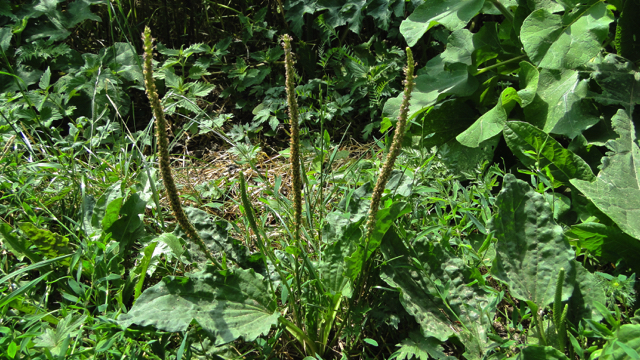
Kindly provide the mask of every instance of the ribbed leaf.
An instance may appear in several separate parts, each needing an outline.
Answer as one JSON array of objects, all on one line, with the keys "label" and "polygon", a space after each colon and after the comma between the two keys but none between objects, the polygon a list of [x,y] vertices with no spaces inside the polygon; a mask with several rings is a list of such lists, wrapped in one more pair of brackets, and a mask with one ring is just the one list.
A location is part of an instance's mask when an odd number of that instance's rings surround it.
[{"label": "ribbed leaf", "polygon": [[549,166],[552,174],[556,180],[566,184],[572,179],[580,179],[588,181],[595,179],[595,177],[587,163],[581,158],[565,148],[553,138],[541,130],[530,124],[523,122],[514,121],[506,123],[504,130],[504,134],[507,144],[524,165],[530,167],[534,166],[535,160],[525,155],[525,151],[533,151],[540,155],[538,166],[542,168]]},{"label": "ribbed leaf", "polygon": [[[498,240],[496,246],[497,256],[491,271],[492,275],[506,283],[512,296],[520,300],[533,302],[541,307],[550,304],[554,299],[557,275],[562,267],[566,270],[566,279],[574,279],[575,273],[573,260],[575,255],[568,242],[564,239],[561,227],[554,222],[552,211],[546,199],[525,182],[517,179],[512,174],[505,175],[503,188],[495,201],[499,212],[493,219],[493,229]],[[572,281],[564,281],[563,300],[567,299],[573,291]]]},{"label": "ribbed leaf", "polygon": [[[414,316],[421,328],[424,336],[431,336],[443,341],[452,336],[460,336],[460,332],[465,332],[464,340],[475,338],[478,342],[484,342],[484,332],[486,325],[486,318],[492,318],[495,307],[491,305],[490,294],[476,285],[469,286],[470,281],[470,272],[462,259],[451,255],[438,244],[416,242],[413,246],[416,254],[410,252],[392,228],[383,239],[381,250],[387,263],[383,268],[382,279],[391,286],[401,290],[401,302],[409,314]],[[448,286],[447,302],[453,313],[447,307],[438,293],[435,281],[440,281],[441,287],[440,294],[444,294],[442,288]],[[414,260],[419,261],[423,271],[417,268]],[[458,318],[471,331],[469,332],[458,322]]]},{"label": "ribbed leaf", "polygon": [[238,269],[231,271],[225,276],[210,266],[203,271],[186,277],[166,277],[159,283],[143,292],[129,312],[120,316],[118,320],[123,327],[128,327],[134,324],[145,326],[153,326],[160,330],[171,332],[185,331],[193,319],[209,333],[216,337],[215,344],[224,344],[242,337],[246,341],[251,341],[270,330],[271,326],[276,324],[280,315],[277,311],[275,302],[263,277],[252,270]]}]

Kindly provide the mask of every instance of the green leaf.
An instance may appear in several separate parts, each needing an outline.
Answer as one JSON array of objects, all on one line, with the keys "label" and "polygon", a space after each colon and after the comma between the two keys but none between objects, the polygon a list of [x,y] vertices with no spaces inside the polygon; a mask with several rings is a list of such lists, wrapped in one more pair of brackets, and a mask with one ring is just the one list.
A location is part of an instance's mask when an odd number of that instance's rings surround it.
[{"label": "green leaf", "polygon": [[477,178],[476,172],[483,163],[492,159],[500,138],[498,135],[481,143],[475,148],[468,147],[459,143],[458,141],[454,139],[438,147],[437,154],[438,160],[442,162],[451,174],[458,178],[460,177],[469,180]]},{"label": "green leaf", "polygon": [[388,32],[391,21],[392,14],[399,17],[404,15],[405,4],[405,0],[371,0],[367,6],[367,14],[373,17],[375,25]]},{"label": "green leaf", "polygon": [[584,250],[588,250],[591,255],[601,258],[605,262],[610,262],[615,263],[622,258],[629,265],[640,271],[640,264],[638,264],[635,254],[640,253],[640,241],[628,235],[616,226],[608,226],[605,224],[593,222],[586,222],[577,225],[573,225],[565,234],[568,238],[577,240],[577,245]]},{"label": "green leaf", "polygon": [[[601,356],[602,360],[616,359],[617,360],[635,360],[637,355],[640,354],[640,325],[634,324],[625,324],[627,325],[622,325],[616,335],[615,344],[608,343],[608,346],[613,346],[613,353]],[[632,353],[635,352],[635,356],[628,355]],[[630,349],[634,352],[628,350]]]},{"label": "green leaf", "polygon": [[601,284],[598,280],[595,275],[591,273],[578,262],[574,261],[576,269],[576,285],[569,301],[569,312],[568,317],[574,324],[578,324],[584,319],[590,319],[598,322],[602,320],[602,316],[598,310],[594,307],[594,302],[605,303],[606,301],[605,293]]},{"label": "green leaf", "polygon": [[465,146],[475,148],[479,147],[481,143],[501,133],[508,120],[508,113],[513,107],[512,101],[520,102],[517,92],[514,88],[509,87],[502,92],[497,104],[490,110],[484,114],[477,120],[466,130],[457,136],[456,140]]},{"label": "green leaf", "polygon": [[68,254],[71,252],[68,246],[69,241],[68,238],[45,229],[39,229],[31,223],[22,223],[18,225],[22,231],[28,236],[30,241],[38,248],[38,250],[50,258],[54,258],[63,255]]},{"label": "green leaf", "polygon": [[[587,181],[593,181],[595,177],[587,163],[581,158],[565,148],[552,137],[529,123],[512,121],[505,124],[504,131],[504,136],[508,146],[524,165],[530,168],[538,167],[542,169],[548,166],[554,179],[564,184],[568,184],[570,179],[579,179]],[[532,151],[539,156],[537,166],[536,160],[526,156],[527,151]]]},{"label": "green leaf", "polygon": [[517,93],[521,100],[521,104],[520,104],[523,108],[527,106],[532,103],[535,97],[536,93],[538,89],[539,75],[538,69],[528,62],[520,62],[520,70],[518,74],[520,90],[519,89]]},{"label": "green leaf", "polygon": [[144,213],[146,208],[146,201],[141,199],[137,193],[133,193],[126,201],[119,210],[119,214],[120,218],[112,223],[110,227],[106,228],[105,231],[112,233],[113,238],[121,243],[121,251],[124,251],[130,248],[134,241],[145,235],[144,227],[140,215]]},{"label": "green leaf", "polygon": [[634,105],[640,103],[640,96],[637,95],[640,91],[640,74],[632,63],[625,59],[609,53],[601,62],[598,62],[590,66],[593,70],[591,76],[602,89],[602,94],[590,94],[591,97],[598,102],[605,105],[619,105],[624,106],[628,113],[633,113]]},{"label": "green leaf", "polygon": [[538,91],[533,101],[524,110],[526,121],[549,133],[565,135],[572,139],[601,120],[593,105],[584,100],[588,91],[588,80],[580,79],[578,71],[570,70],[560,71],[542,69],[539,74]]},{"label": "green leaf", "polygon": [[47,89],[49,87],[51,76],[51,72],[49,67],[47,67],[47,68],[44,73],[43,73],[39,83],[39,88],[43,90]]},{"label": "green leaf", "polygon": [[612,219],[625,232],[636,239],[640,239],[640,148],[637,142],[634,124],[625,111],[621,109],[612,118],[613,129],[621,136],[617,139],[607,142],[607,147],[611,150],[603,160],[601,170],[595,182],[589,182],[576,179],[570,182],[597,206],[596,207]]},{"label": "green leaf", "polygon": [[601,50],[602,44],[608,36],[609,30],[609,25],[614,19],[613,13],[609,10],[604,2],[598,1],[593,4],[580,6],[575,10],[563,16],[551,13],[546,9],[540,9],[532,12],[525,20],[521,28],[520,36],[525,51],[533,63],[542,68],[559,70],[574,69],[586,63],[597,55]]},{"label": "green leaf", "polygon": [[424,148],[428,148],[441,145],[455,138],[461,132],[468,128],[477,118],[476,112],[463,101],[459,100],[449,100],[438,104],[432,108],[419,120],[412,123],[410,129],[405,133],[404,146],[419,146]]},{"label": "green leaf", "polygon": [[291,29],[299,38],[302,34],[302,28],[304,24],[304,15],[308,13],[308,14],[312,14],[316,11],[316,7],[315,2],[310,2],[306,0],[301,0],[295,1],[285,1],[285,19],[291,22]]},{"label": "green leaf", "polygon": [[414,358],[422,360],[427,360],[431,357],[437,359],[445,359],[448,357],[444,354],[444,350],[439,341],[432,337],[425,337],[416,332],[412,332],[407,339],[403,340],[400,344],[396,345],[401,348],[394,353],[396,360],[410,360]]},{"label": "green leaf", "polygon": [[[575,276],[574,260],[575,254],[568,242],[564,239],[561,226],[557,225],[553,219],[553,214],[547,201],[524,181],[518,180],[511,174],[507,174],[504,178],[503,188],[497,198],[496,205],[498,212],[493,220],[493,229],[498,240],[496,244],[497,255],[491,270],[493,276],[506,283],[512,296],[520,300],[532,302],[542,308],[554,301],[555,284],[560,268],[565,268],[568,280]],[[565,281],[562,300],[567,300],[573,290],[573,283]]]},{"label": "green leaf", "polygon": [[264,335],[277,323],[280,315],[265,279],[254,271],[241,269],[227,270],[227,276],[222,275],[212,267],[207,267],[204,271],[184,277],[166,277],[159,283],[143,292],[129,312],[119,316],[118,321],[124,328],[136,324],[142,326],[153,326],[162,331],[175,332],[186,331],[193,319],[206,331],[215,337],[215,345],[221,345],[242,338],[246,341],[253,341],[259,336]]},{"label": "green leaf", "polygon": [[518,355],[517,360],[570,360],[563,353],[556,349],[550,346],[530,345],[522,349],[521,353]]},{"label": "green leaf", "polygon": [[429,29],[438,24],[442,25],[452,32],[462,28],[482,9],[485,0],[426,0],[422,5],[418,6],[410,16],[401,23],[400,28],[400,32],[404,37],[409,47],[413,47],[418,41]]},{"label": "green leaf", "polygon": [[[441,57],[438,56],[428,62],[426,67],[417,73],[423,73],[417,76],[415,88],[412,92],[409,110],[409,118],[417,112],[436,103],[441,95],[451,94],[460,96],[461,97],[470,95],[477,89],[478,85],[476,78],[470,76],[466,64],[458,63],[448,66],[445,70],[445,65]],[[391,98],[385,103],[382,116],[395,119],[398,117],[400,105],[402,101],[402,94],[397,97]]]},{"label": "green leaf", "polygon": [[32,252],[29,248],[31,244],[27,239],[20,238],[12,234],[13,230],[9,224],[2,222],[0,225],[0,239],[2,239],[3,244],[17,259],[21,261],[25,256],[33,262],[38,262],[42,260],[41,256],[38,255]]},{"label": "green leaf", "polygon": [[[385,236],[380,247],[386,263],[382,268],[381,278],[390,286],[401,289],[400,300],[407,312],[412,315],[421,327],[422,335],[426,337],[431,336],[443,342],[452,336],[460,336],[460,332],[468,333],[467,329],[479,326],[488,329],[488,318],[492,318],[495,307],[490,300],[490,294],[476,284],[471,285],[471,273],[463,259],[451,255],[440,244],[418,239],[413,242],[413,251],[409,252],[404,243],[392,228]],[[448,294],[444,294],[442,286],[438,289],[437,282],[448,285]],[[476,332],[467,334],[471,337],[483,336]],[[447,304],[445,304],[441,295],[445,295]],[[417,268],[416,261],[420,264],[421,269]],[[462,323],[457,323],[458,318]]]},{"label": "green leaf", "polygon": [[411,211],[411,209],[406,202],[402,202],[398,201],[393,203],[391,206],[377,211],[375,225],[370,238],[368,239],[363,239],[364,243],[361,243],[353,254],[345,259],[348,269],[347,274],[353,281],[359,273],[363,264],[380,246],[382,239],[389,230],[395,220]]},{"label": "green leaf", "polygon": [[[229,236],[229,231],[232,225],[224,220],[216,218],[203,210],[191,207],[185,207],[184,211],[190,221],[198,232],[209,249],[214,252],[224,252],[227,257],[245,268],[252,267],[252,259],[248,248],[240,241]],[[206,261],[206,256],[202,254],[198,245],[192,242],[179,226],[173,232],[174,235],[187,241],[187,252],[193,261],[202,262]]]},{"label": "green leaf", "polygon": [[134,291],[134,302],[141,294],[143,284],[144,286],[144,281],[146,277],[147,270],[151,262],[154,251],[158,243],[157,242],[153,242],[145,247],[144,252],[144,257],[140,260],[140,264],[136,268],[136,272],[139,272],[139,278],[135,286]]},{"label": "green leaf", "polygon": [[316,7],[317,11],[328,10],[323,14],[326,24],[334,28],[348,24],[349,24],[349,29],[357,34],[359,33],[363,15],[363,9],[366,4],[366,0],[316,0]]}]

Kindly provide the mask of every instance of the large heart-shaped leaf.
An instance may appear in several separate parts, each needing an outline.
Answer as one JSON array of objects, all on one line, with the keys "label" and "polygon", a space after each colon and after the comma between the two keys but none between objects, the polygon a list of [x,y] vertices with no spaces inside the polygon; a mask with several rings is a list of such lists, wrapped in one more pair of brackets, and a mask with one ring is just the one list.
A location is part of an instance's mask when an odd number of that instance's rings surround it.
[{"label": "large heart-shaped leaf", "polygon": [[142,326],[153,326],[160,330],[171,332],[185,331],[194,319],[204,330],[216,337],[215,343],[219,345],[233,341],[241,337],[246,341],[252,341],[259,336],[265,334],[277,323],[279,316],[272,293],[263,277],[252,270],[237,269],[228,271],[226,276],[217,271],[212,267],[207,267],[204,271],[184,277],[168,276],[154,286],[145,290],[128,313],[120,315],[118,321],[124,328],[136,324]]},{"label": "large heart-shaped leaf", "polygon": [[[532,302],[542,307],[553,302],[556,288],[556,281],[561,268],[566,269],[566,279],[574,279],[575,273],[573,260],[575,255],[569,244],[564,238],[561,226],[557,225],[553,219],[553,213],[546,199],[525,182],[517,179],[511,174],[505,175],[503,188],[497,198],[496,205],[498,212],[493,220],[493,229],[498,240],[496,246],[497,256],[491,271],[492,275],[508,285],[511,295],[520,300]],[[563,289],[563,300],[567,299],[573,291],[572,281],[565,281]]]},{"label": "large heart-shaped leaf", "polygon": [[597,208],[611,218],[625,232],[636,239],[640,239],[640,151],[633,122],[629,117],[626,111],[621,109],[612,119],[614,130],[621,136],[617,139],[607,142],[607,147],[611,150],[603,160],[602,168],[595,182],[589,182],[576,179],[570,181],[575,186],[595,204]]},{"label": "large heart-shaped leaf", "polygon": [[452,32],[462,28],[482,9],[485,0],[426,0],[422,5],[418,6],[408,18],[401,23],[400,28],[401,33],[410,47],[414,46],[417,42],[429,29],[438,24],[442,25]]},{"label": "large heart-shaped leaf", "polygon": [[533,100],[524,110],[527,122],[531,123],[546,132],[563,135],[573,138],[581,134],[582,132],[600,121],[600,116],[595,112],[596,108],[585,99],[588,92],[588,80],[580,79],[578,71],[570,70],[559,71],[542,69],[539,74],[537,93]]},{"label": "large heart-shaped leaf", "polygon": [[605,3],[599,1],[589,5],[580,6],[576,10],[562,16],[551,12],[546,9],[539,9],[531,13],[522,24],[520,35],[525,52],[534,63],[541,68],[561,70],[566,69],[573,69],[586,63],[593,58],[600,52],[603,41],[607,38],[609,31],[609,24],[614,20],[614,16]]}]

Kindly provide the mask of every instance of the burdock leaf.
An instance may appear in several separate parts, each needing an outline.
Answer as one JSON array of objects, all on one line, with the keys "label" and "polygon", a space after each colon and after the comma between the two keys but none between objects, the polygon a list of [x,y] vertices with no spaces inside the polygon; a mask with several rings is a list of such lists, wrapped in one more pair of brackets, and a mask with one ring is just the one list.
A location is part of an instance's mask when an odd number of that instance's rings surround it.
[{"label": "burdock leaf", "polygon": [[575,186],[594,203],[596,207],[612,219],[625,232],[636,239],[640,239],[640,151],[633,122],[625,110],[620,109],[612,119],[613,128],[621,137],[606,143],[607,147],[611,150],[602,160],[601,170],[594,183],[576,179],[570,181]]}]

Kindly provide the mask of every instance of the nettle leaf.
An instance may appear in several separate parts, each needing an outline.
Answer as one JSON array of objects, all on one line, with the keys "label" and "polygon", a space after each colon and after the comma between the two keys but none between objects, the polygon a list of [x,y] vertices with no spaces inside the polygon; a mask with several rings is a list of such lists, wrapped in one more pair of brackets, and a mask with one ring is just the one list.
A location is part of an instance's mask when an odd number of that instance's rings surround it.
[{"label": "nettle leaf", "polygon": [[589,5],[584,5],[573,11],[567,13],[563,16],[552,13],[546,9],[540,9],[532,12],[523,22],[520,33],[520,37],[525,51],[534,64],[542,68],[559,70],[568,69],[573,69],[586,63],[597,55],[601,50],[603,41],[608,37],[609,25],[614,19],[613,13],[609,10],[604,2],[599,1]]},{"label": "nettle leaf", "polygon": [[[552,174],[556,180],[564,184],[568,184],[570,179],[579,179],[587,181],[593,181],[595,177],[587,163],[581,158],[569,150],[565,148],[552,137],[529,123],[514,121],[506,123],[504,127],[504,136],[508,146],[524,165],[530,168],[537,166],[542,169],[549,166]],[[540,156],[537,160],[525,155],[529,151],[533,151]]]},{"label": "nettle leaf", "polygon": [[427,31],[436,25],[441,24],[449,30],[454,31],[463,28],[482,8],[484,4],[484,0],[426,0],[422,5],[418,6],[410,16],[401,23],[400,28],[400,32],[404,37],[409,47],[413,47]]},{"label": "nettle leaf", "polygon": [[[450,336],[461,336],[461,332],[465,332],[468,339],[484,335],[475,331],[468,333],[466,328],[474,328],[479,324],[488,328],[487,317],[492,319],[495,306],[491,300],[491,295],[476,284],[471,285],[470,270],[462,259],[451,255],[438,243],[432,244],[417,239],[414,243],[414,252],[410,252],[392,228],[384,237],[381,246],[381,251],[387,263],[382,269],[381,278],[390,286],[401,289],[400,300],[407,312],[412,315],[421,327],[422,333],[425,337],[432,337],[445,342]],[[444,303],[440,295],[444,295],[452,313]],[[420,263],[421,270],[416,266],[416,262]],[[462,324],[455,322],[459,319]],[[444,288],[448,288],[445,294]]]},{"label": "nettle leaf", "polygon": [[456,137],[457,141],[468,147],[477,148],[485,141],[492,138],[501,133],[508,120],[508,114],[515,104],[515,102],[521,102],[516,90],[510,87],[502,92],[497,104],[490,110],[484,114],[467,129]]},{"label": "nettle leaf", "polygon": [[629,117],[625,110],[620,109],[612,119],[613,128],[621,136],[617,139],[607,142],[607,147],[611,150],[602,160],[602,166],[595,182],[591,182],[575,179],[571,181],[574,186],[595,204],[597,208],[608,216],[625,232],[636,239],[640,239],[640,153],[633,121]]},{"label": "nettle leaf", "polygon": [[559,71],[542,69],[539,74],[538,90],[534,99],[524,110],[526,121],[549,133],[565,135],[572,139],[601,120],[594,105],[585,100],[588,90],[588,80],[580,79],[578,71],[570,70]]},{"label": "nettle leaf", "polygon": [[[496,247],[497,256],[491,269],[492,275],[508,285],[510,293],[519,300],[533,302],[541,308],[553,302],[558,274],[561,268],[565,268],[567,280],[575,277],[574,259],[575,255],[569,244],[563,236],[562,227],[555,223],[551,209],[545,198],[525,182],[517,179],[511,173],[504,176],[504,185],[496,201],[498,212],[493,220],[493,229],[498,240]],[[568,299],[573,290],[573,282],[566,280],[563,289],[563,300]]]},{"label": "nettle leaf", "polygon": [[628,113],[633,113],[633,109],[636,104],[640,103],[640,96],[637,95],[640,91],[640,73],[635,70],[634,64],[625,59],[613,54],[608,54],[602,61],[592,65],[593,71],[591,76],[602,89],[602,93],[598,94],[590,94],[589,96],[598,102],[605,105],[620,105],[624,106]]},{"label": "nettle leaf", "polygon": [[215,337],[215,345],[221,345],[242,338],[246,341],[253,341],[259,336],[266,334],[278,321],[280,315],[267,283],[263,277],[252,270],[239,269],[227,270],[225,276],[210,266],[201,272],[184,277],[168,276],[154,286],[145,290],[128,313],[120,315],[118,322],[125,328],[135,324],[142,326],[153,326],[162,331],[175,332],[185,331],[194,320],[206,331]]}]

